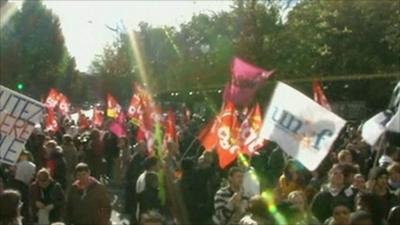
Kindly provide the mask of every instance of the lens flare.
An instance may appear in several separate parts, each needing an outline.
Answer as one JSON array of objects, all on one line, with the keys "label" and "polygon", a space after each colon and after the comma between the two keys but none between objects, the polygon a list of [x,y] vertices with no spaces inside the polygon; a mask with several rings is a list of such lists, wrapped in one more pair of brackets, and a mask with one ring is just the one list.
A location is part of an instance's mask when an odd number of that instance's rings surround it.
[{"label": "lens flare", "polygon": [[0,8],[0,30],[5,26],[12,17],[17,11],[17,7],[15,3],[6,2],[5,5]]}]

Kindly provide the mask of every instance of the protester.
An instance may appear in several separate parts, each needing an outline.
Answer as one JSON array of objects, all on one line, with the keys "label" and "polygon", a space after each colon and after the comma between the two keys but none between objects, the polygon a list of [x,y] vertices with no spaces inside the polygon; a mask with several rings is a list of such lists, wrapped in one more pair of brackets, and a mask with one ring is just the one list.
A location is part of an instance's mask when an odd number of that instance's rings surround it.
[{"label": "protester", "polygon": [[370,215],[367,212],[363,211],[357,211],[353,213],[352,213],[350,217],[350,225],[373,225],[373,222]]},{"label": "protester", "polygon": [[362,192],[358,193],[355,200],[356,204],[356,209],[359,211],[364,211],[370,214],[372,221],[373,225],[380,225],[385,224],[385,220],[386,218],[385,213],[385,209],[382,204],[383,204],[382,200],[378,195],[374,193],[365,192]]},{"label": "protester", "polygon": [[160,212],[161,210],[161,202],[159,198],[159,185],[158,178],[157,174],[151,173],[147,173],[145,177],[145,181],[146,185],[144,191],[142,191],[139,195],[139,203],[140,209],[139,209],[141,214],[145,213],[149,211],[156,211]]},{"label": "protester", "polygon": [[387,170],[389,174],[388,186],[392,193],[393,192],[400,192],[400,163],[394,162],[388,166]]},{"label": "protester", "polygon": [[60,184],[53,180],[48,169],[43,168],[39,170],[36,176],[36,181],[32,184],[30,188],[31,204],[31,210],[33,214],[33,222],[40,224],[48,224],[62,220],[62,216],[63,210],[65,203],[65,198],[64,193]]},{"label": "protester", "polygon": [[73,180],[74,172],[75,167],[78,162],[78,152],[73,142],[73,138],[68,134],[64,134],[63,139],[63,145],[61,146],[63,150],[63,154],[65,158],[66,166],[66,180],[67,186],[71,185]]},{"label": "protester", "polygon": [[21,198],[19,193],[17,191],[13,190],[4,190],[0,195],[0,224],[3,225],[22,225],[22,219],[20,213],[20,209],[22,206]]},{"label": "protester", "polygon": [[96,224],[97,225],[109,225],[110,223],[111,210],[110,199],[104,186],[97,180],[93,177],[90,176],[90,171],[88,165],[84,163],[80,163],[75,167],[75,172],[77,179],[73,184],[68,194],[66,209],[66,220],[67,224],[78,225]]},{"label": "protester", "polygon": [[335,202],[335,201],[331,203],[332,205],[332,217],[328,218],[324,223],[324,225],[349,225],[350,223],[350,217],[351,209],[348,207],[346,202],[341,202],[340,200]]},{"label": "protester", "polygon": [[245,210],[248,205],[249,198],[243,194],[243,188],[242,190],[243,180],[243,172],[240,168],[236,167],[232,167],[229,171],[228,177],[229,185],[218,190],[215,196],[214,206],[215,212],[213,219],[214,223],[218,225],[224,225],[237,224],[244,215],[245,214]]},{"label": "protester", "polygon": [[242,154],[242,155],[238,157],[237,162],[238,166],[244,171],[243,178],[243,194],[250,198],[256,195],[259,195],[261,190],[260,189],[260,183],[256,175],[255,170],[251,165],[250,167],[250,157],[246,155]]},{"label": "protester", "polygon": [[289,193],[293,191],[300,190],[304,190],[306,186],[306,179],[304,173],[305,168],[297,161],[292,160],[288,160],[285,167],[282,175],[281,175],[279,179],[279,183],[277,193],[280,196],[276,196],[277,198],[286,199]]},{"label": "protester", "polygon": [[248,213],[240,220],[239,225],[267,225],[274,224],[274,222],[272,216],[267,213],[268,209],[268,204],[264,198],[263,198],[259,195],[255,195],[250,199],[249,204]]},{"label": "protester", "polygon": [[314,217],[309,209],[306,196],[304,192],[302,191],[294,191],[288,194],[288,202],[292,203],[295,209],[297,209],[298,214],[295,219],[296,223],[296,225],[316,225],[320,224],[317,218]]},{"label": "protester", "polygon": [[15,179],[21,181],[27,185],[29,186],[32,181],[36,171],[36,165],[32,162],[29,151],[23,150],[20,155],[18,162],[15,166],[16,168],[15,175]]}]

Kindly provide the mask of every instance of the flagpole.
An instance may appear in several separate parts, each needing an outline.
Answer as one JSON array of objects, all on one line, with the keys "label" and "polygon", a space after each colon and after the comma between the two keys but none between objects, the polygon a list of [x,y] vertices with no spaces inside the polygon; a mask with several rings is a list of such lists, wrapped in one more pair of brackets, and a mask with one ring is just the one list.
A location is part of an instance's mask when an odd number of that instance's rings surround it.
[{"label": "flagpole", "polygon": [[385,133],[383,133],[379,140],[377,147],[376,145],[377,149],[377,152],[374,160],[373,167],[373,168],[377,166],[378,164],[379,159],[383,152],[385,143]]},{"label": "flagpole", "polygon": [[195,142],[197,138],[194,138],[192,142],[190,144],[188,148],[187,148],[182,156],[180,161],[182,162],[182,161],[192,147]]}]

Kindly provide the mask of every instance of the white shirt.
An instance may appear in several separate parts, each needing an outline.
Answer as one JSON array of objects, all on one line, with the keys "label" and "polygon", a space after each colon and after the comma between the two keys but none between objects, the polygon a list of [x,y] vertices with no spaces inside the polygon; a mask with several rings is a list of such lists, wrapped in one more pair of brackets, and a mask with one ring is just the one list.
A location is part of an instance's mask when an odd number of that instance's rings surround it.
[{"label": "white shirt", "polygon": [[23,182],[28,185],[30,185],[31,182],[33,177],[34,177],[36,170],[36,165],[30,161],[24,160],[19,162],[16,165],[15,179]]},{"label": "white shirt", "polygon": [[250,198],[256,195],[259,195],[260,193],[260,184],[258,179],[253,168],[250,167],[244,174],[243,181],[243,191],[244,195]]}]

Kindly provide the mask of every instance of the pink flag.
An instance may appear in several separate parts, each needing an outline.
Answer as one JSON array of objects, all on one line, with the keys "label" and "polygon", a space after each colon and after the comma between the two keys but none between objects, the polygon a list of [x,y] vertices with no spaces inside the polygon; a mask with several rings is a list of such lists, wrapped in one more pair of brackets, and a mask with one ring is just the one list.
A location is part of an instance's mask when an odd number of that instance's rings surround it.
[{"label": "pink flag", "polygon": [[120,112],[118,116],[111,124],[109,128],[110,131],[118,137],[122,137],[126,136],[125,123],[125,114],[122,112]]},{"label": "pink flag", "polygon": [[321,86],[320,82],[316,81],[313,81],[312,86],[313,90],[313,94],[314,100],[315,101],[322,106],[327,109],[331,111],[331,107],[321,87]]},{"label": "pink flag", "polygon": [[232,62],[231,67],[231,79],[229,83],[225,86],[224,95],[224,101],[231,101],[235,103],[235,105],[245,106],[249,104],[251,100],[254,96],[258,88],[268,77],[272,75],[273,71],[267,71],[263,69],[259,68],[244,61],[237,57],[235,57]]}]

